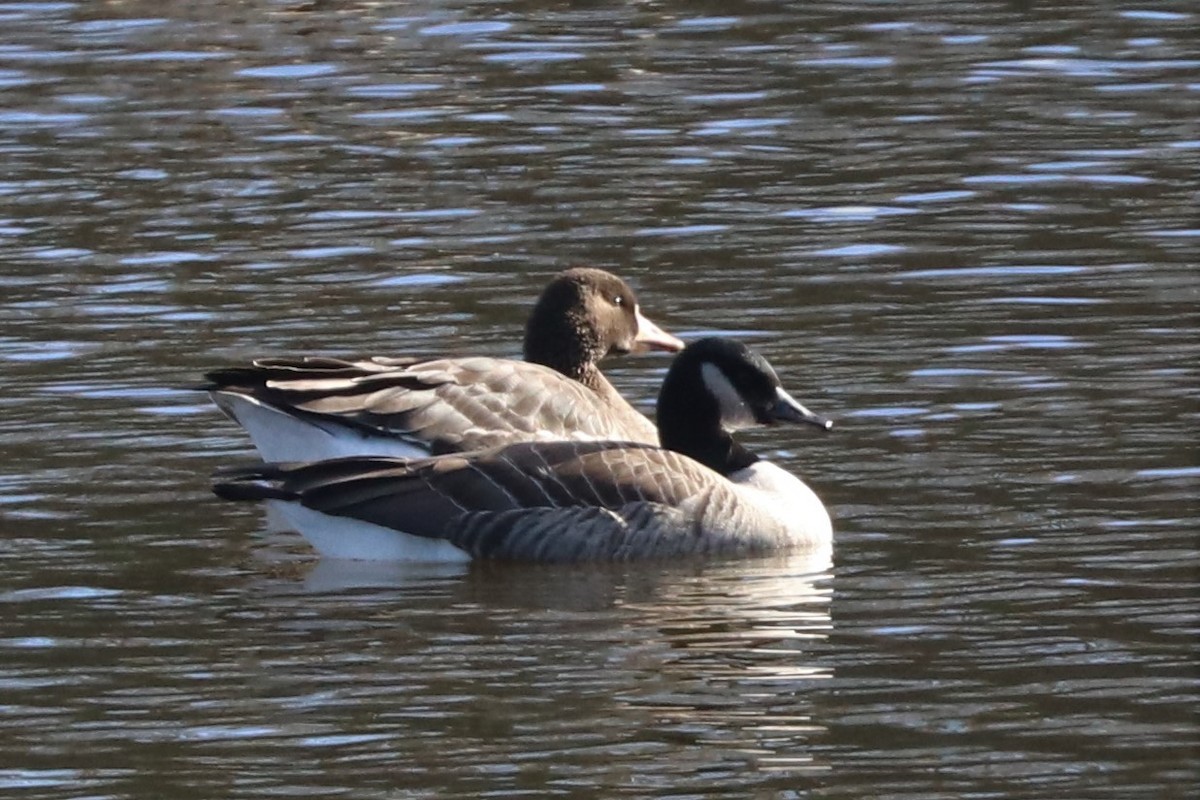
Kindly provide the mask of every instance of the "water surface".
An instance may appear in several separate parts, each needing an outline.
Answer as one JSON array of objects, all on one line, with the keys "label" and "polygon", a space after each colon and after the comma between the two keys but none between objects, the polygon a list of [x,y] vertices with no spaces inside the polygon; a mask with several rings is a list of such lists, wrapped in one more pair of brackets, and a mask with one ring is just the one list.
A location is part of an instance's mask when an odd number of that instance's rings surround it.
[{"label": "water surface", "polygon": [[[0,787],[28,798],[273,796],[428,797],[1188,797],[1200,781],[1197,728],[1197,333],[1198,16],[1187,4],[861,3],[653,3],[601,8],[462,2],[421,3],[0,3],[0,446],[0,650]],[[208,368],[269,354],[517,353],[525,311],[550,273],[579,262],[612,268],[636,284],[646,313],[684,338],[719,332],[743,337],[771,359],[793,393],[840,423],[835,433],[776,430],[748,434],[748,444],[806,478],[830,506],[838,534],[832,559],[800,554],[745,562],[573,569],[491,565],[445,570],[316,563],[296,536],[266,532],[258,509],[221,504],[207,493],[211,469],[252,454],[244,436],[188,387]],[[668,361],[649,355],[610,363],[607,373],[647,411]]]}]

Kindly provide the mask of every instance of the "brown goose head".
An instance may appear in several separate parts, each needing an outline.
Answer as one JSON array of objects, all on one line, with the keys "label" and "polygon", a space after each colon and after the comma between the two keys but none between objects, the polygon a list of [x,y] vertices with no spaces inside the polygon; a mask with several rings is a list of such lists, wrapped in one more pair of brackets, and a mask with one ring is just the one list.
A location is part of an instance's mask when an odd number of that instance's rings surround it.
[{"label": "brown goose head", "polygon": [[634,291],[620,278],[603,270],[592,268],[572,268],[557,275],[541,294],[528,319],[524,341],[524,356],[527,361],[548,366],[571,378],[587,383],[587,378],[596,371],[596,362],[609,355],[650,350],[680,351],[684,342],[666,332],[641,314]]}]

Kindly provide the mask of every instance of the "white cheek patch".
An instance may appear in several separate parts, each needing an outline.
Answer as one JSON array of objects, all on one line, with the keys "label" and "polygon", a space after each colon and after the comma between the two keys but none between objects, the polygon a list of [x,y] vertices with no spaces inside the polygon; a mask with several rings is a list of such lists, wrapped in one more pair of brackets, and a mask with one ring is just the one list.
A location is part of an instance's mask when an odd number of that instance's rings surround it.
[{"label": "white cheek patch", "polygon": [[759,424],[747,404],[722,370],[712,363],[703,363],[701,367],[702,378],[708,391],[717,401],[720,412],[722,427],[729,431],[734,431]]}]

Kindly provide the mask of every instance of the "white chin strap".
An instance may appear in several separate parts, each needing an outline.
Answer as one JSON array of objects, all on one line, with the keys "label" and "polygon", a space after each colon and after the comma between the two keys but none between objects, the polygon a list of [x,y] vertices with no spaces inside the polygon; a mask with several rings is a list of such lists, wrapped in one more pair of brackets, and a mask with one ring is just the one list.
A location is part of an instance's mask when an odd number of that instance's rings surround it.
[{"label": "white chin strap", "polygon": [[747,404],[722,370],[712,363],[703,363],[701,367],[701,375],[707,390],[717,401],[720,412],[722,427],[729,431],[734,431],[758,424]]}]

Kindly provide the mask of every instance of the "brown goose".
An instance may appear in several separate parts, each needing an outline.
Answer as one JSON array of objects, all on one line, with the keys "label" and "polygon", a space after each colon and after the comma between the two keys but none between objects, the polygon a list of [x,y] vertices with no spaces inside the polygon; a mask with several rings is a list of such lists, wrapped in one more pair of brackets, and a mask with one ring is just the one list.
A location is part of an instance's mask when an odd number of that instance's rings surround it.
[{"label": "brown goose", "polygon": [[435,561],[489,558],[551,562],[677,557],[692,554],[749,554],[781,549],[829,547],[833,535],[829,516],[816,494],[794,476],[756,456],[734,441],[729,432],[748,425],[804,422],[828,429],[832,424],[814,415],[784,391],[769,364],[739,342],[711,337],[692,344],[676,358],[664,382],[657,409],[662,446],[616,441],[523,442],[483,451],[412,460],[377,457],[357,457],[305,464],[252,466],[221,472],[213,490],[225,499],[266,501],[328,558]]},{"label": "brown goose", "polygon": [[600,269],[574,268],[557,275],[542,293],[529,316],[524,341],[525,362],[483,357],[428,360],[378,358],[354,362],[331,358],[261,359],[249,366],[210,371],[206,388],[222,411],[245,428],[267,461],[315,460],[354,455],[386,455],[410,457],[478,449],[527,440],[606,439],[657,442],[655,427],[623,399],[597,367],[597,361],[608,355],[650,349],[678,351],[684,344],[642,316],[632,289],[621,279]]}]

